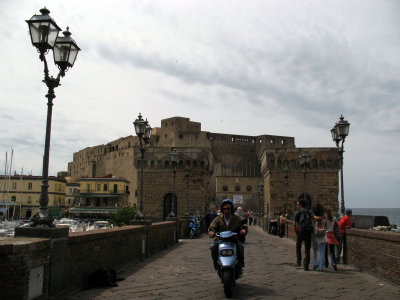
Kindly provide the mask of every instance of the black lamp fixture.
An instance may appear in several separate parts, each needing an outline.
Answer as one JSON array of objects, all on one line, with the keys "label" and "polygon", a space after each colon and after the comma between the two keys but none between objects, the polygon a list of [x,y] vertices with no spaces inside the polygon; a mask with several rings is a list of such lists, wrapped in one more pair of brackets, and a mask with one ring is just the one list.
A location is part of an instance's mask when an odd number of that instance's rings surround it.
[{"label": "black lamp fixture", "polygon": [[190,168],[188,164],[187,163],[185,167],[185,171],[186,189],[186,194],[187,192],[186,199],[186,207],[185,216],[188,217],[189,215],[188,209],[189,195],[189,186],[190,172]]},{"label": "black lamp fixture", "polygon": [[149,142],[152,133],[152,129],[147,120],[143,120],[141,113],[139,113],[138,117],[133,123],[135,128],[135,132],[139,139],[141,156],[141,166],[140,189],[139,210],[135,218],[141,220],[144,218],[143,189],[143,179],[144,171],[143,173],[144,165],[144,154],[146,150],[146,146]]},{"label": "black lamp fixture", "polygon": [[335,143],[339,153],[340,157],[340,165],[341,169],[340,173],[341,191],[341,198],[340,215],[344,217],[345,211],[344,193],[343,176],[343,162],[344,144],[345,140],[349,133],[349,130],[350,124],[348,121],[344,120],[344,116],[343,118],[342,114],[338,122],[336,122],[334,126],[331,130],[332,139]]},{"label": "black lamp fixture", "polygon": [[169,215],[167,215],[171,218],[175,218],[176,214],[175,207],[175,197],[176,197],[175,193],[176,175],[176,169],[179,159],[179,154],[176,148],[173,148],[171,152],[170,151],[170,155],[173,167],[173,191],[171,201],[171,210]]},{"label": "black lamp fixture", "polygon": [[289,170],[287,166],[283,168],[283,176],[285,180],[285,211],[286,217],[288,214],[288,188]]},{"label": "black lamp fixture", "polygon": [[[40,54],[39,58],[44,64],[44,82],[48,88],[48,92],[46,96],[48,100],[47,107],[47,116],[45,142],[45,146],[43,158],[42,179],[41,193],[39,202],[40,206],[39,212],[31,218],[33,226],[54,227],[53,222],[54,218],[48,214],[48,179],[49,159],[51,128],[53,100],[55,97],[54,89],[60,85],[60,79],[65,76],[65,72],[74,65],[77,55],[80,50],[75,41],[71,38],[71,34],[68,29],[63,32],[64,37],[58,36],[61,29],[49,15],[50,11],[45,7],[40,10],[41,15],[35,15],[29,20],[25,20],[28,24],[32,44],[35,46]],[[59,72],[57,77],[49,76],[48,64],[45,56],[49,50],[53,50],[54,62],[59,67]]]},{"label": "black lamp fixture", "polygon": [[311,208],[312,205],[311,200],[311,199],[307,197],[306,179],[307,167],[309,166],[310,162],[310,155],[307,150],[304,150],[300,156],[299,157],[299,163],[303,170],[304,182],[304,199],[307,203],[307,208]]}]

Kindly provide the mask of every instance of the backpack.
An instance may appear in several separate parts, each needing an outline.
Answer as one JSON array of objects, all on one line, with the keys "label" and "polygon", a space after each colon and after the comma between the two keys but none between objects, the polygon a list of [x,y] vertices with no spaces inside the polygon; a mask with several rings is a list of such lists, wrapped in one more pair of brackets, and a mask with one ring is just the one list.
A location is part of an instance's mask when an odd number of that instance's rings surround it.
[{"label": "backpack", "polygon": [[313,231],[313,227],[311,218],[309,212],[305,211],[301,213],[299,220],[299,231],[301,232],[305,232],[310,233]]}]

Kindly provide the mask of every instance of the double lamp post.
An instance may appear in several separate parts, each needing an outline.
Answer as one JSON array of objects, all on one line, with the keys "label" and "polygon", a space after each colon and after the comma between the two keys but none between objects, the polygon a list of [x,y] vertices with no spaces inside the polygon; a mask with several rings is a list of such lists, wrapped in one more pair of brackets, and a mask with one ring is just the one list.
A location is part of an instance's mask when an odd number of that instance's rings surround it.
[{"label": "double lamp post", "polygon": [[144,154],[146,150],[146,146],[149,142],[151,136],[152,130],[152,129],[147,120],[143,120],[141,113],[139,113],[138,118],[133,122],[135,129],[136,135],[138,136],[140,145],[141,159],[141,168],[140,187],[139,210],[137,214],[136,219],[142,220],[144,218],[143,203],[143,180],[144,158]]},{"label": "double lamp post", "polygon": [[341,194],[341,198],[340,215],[341,217],[345,215],[344,191],[343,186],[343,162],[344,144],[345,140],[349,133],[349,129],[350,123],[345,120],[344,119],[342,115],[341,116],[338,122],[336,122],[334,126],[331,130],[332,139],[336,144],[336,146],[340,155],[340,165],[341,169],[340,172]]},{"label": "double lamp post", "polygon": [[[48,208],[49,197],[48,196],[48,179],[49,159],[51,128],[53,100],[55,97],[54,89],[60,85],[60,79],[65,76],[65,72],[74,65],[77,55],[80,50],[75,41],[71,38],[71,34],[68,27],[63,33],[63,37],[58,36],[61,29],[49,15],[50,11],[46,8],[40,9],[41,15],[35,15],[29,20],[25,20],[28,24],[32,44],[38,49],[40,59],[44,64],[44,82],[48,89],[47,97],[48,101],[44,156],[43,157],[42,181],[40,198],[39,202],[40,206],[39,212],[31,218],[34,226],[54,227],[53,218],[49,213]],[[53,50],[54,63],[58,66],[59,72],[57,77],[50,76],[46,56],[49,50]]]}]

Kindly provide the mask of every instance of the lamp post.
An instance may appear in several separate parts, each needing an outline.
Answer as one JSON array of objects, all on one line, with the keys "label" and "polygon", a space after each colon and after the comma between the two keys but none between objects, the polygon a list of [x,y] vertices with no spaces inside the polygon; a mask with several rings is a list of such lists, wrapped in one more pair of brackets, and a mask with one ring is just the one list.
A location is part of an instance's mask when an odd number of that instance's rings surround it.
[{"label": "lamp post", "polygon": [[[54,227],[53,221],[53,217],[49,215],[48,208],[48,179],[49,159],[52,113],[53,100],[55,97],[54,89],[60,85],[60,79],[65,76],[65,72],[74,65],[77,55],[80,50],[75,41],[71,38],[71,34],[68,27],[63,33],[63,37],[58,36],[61,29],[49,15],[50,11],[46,8],[40,9],[41,15],[35,15],[29,20],[25,20],[28,23],[32,45],[38,49],[40,59],[44,64],[44,82],[48,88],[48,92],[46,96],[48,100],[47,107],[47,116],[44,153],[43,157],[42,180],[40,199],[40,208],[38,213],[31,218],[34,226]],[[56,78],[49,75],[48,64],[45,56],[49,50],[53,50],[54,63],[58,66],[59,72]]]},{"label": "lamp post", "polygon": [[170,155],[173,167],[173,191],[171,203],[171,210],[169,216],[170,218],[174,218],[176,216],[175,211],[175,192],[176,174],[176,167],[179,159],[179,155],[178,151],[174,148],[170,153]]},{"label": "lamp post", "polygon": [[288,214],[288,182],[289,174],[289,170],[286,166],[283,170],[283,174],[285,181],[285,204],[286,208],[285,211],[286,217]]},{"label": "lamp post", "polygon": [[140,220],[144,218],[143,203],[143,180],[144,158],[144,154],[146,150],[146,144],[148,144],[151,136],[151,133],[152,129],[148,123],[147,119],[143,120],[141,113],[139,113],[138,118],[133,122],[135,129],[136,135],[138,136],[140,145],[141,159],[141,168],[140,187],[139,210],[137,214],[136,218]]},{"label": "lamp post", "polygon": [[299,157],[299,163],[302,168],[303,168],[304,184],[304,199],[307,203],[307,208],[311,208],[312,205],[311,200],[312,199],[306,199],[307,192],[306,185],[306,172],[308,165],[309,167],[310,160],[310,156],[307,150],[306,150],[302,152],[302,153]]},{"label": "lamp post", "polygon": [[187,165],[186,164],[185,171],[186,187],[186,209],[185,216],[188,217],[189,215],[188,210],[189,194],[189,187],[188,189],[190,174],[190,167]]},{"label": "lamp post", "polygon": [[[340,214],[342,218],[345,214],[344,192],[343,183],[343,160],[344,146],[345,138],[348,136],[350,123],[345,120],[344,119],[342,115],[341,116],[339,120],[339,121],[335,123],[334,127],[331,129],[331,133],[333,141],[336,143],[336,146],[340,155],[340,164],[341,168],[340,172],[341,192],[341,201]],[[341,141],[341,146],[340,144]]]}]

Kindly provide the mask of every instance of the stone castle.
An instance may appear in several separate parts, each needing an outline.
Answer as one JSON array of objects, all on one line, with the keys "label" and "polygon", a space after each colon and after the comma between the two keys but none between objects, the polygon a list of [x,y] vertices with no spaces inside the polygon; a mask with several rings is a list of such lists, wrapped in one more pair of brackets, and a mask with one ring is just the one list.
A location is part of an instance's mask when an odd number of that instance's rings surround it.
[{"label": "stone castle", "polygon": [[[154,128],[144,156],[143,192],[144,214],[155,218],[165,218],[169,214],[173,199],[176,214],[181,217],[187,212],[191,215],[195,213],[202,215],[206,212],[217,208],[221,199],[230,198],[239,206],[271,216],[285,210],[287,202],[289,214],[294,214],[297,200],[304,199],[313,204],[317,202],[332,208],[335,213],[338,209],[338,174],[340,166],[340,158],[337,148],[296,148],[294,137],[266,135],[247,136],[206,132],[201,130],[201,123],[182,117],[172,117],[161,121],[161,127]],[[108,174],[127,179],[129,183],[129,205],[139,205],[141,169],[141,155],[138,136],[128,136],[105,144],[86,148],[73,154],[73,161],[68,164],[68,175],[75,177],[101,177]],[[304,195],[304,174],[297,157],[305,150],[310,154],[310,164],[306,170],[306,195]],[[170,153],[174,148],[178,152],[179,162],[173,166]],[[287,185],[282,172],[285,166],[289,169]]]}]

